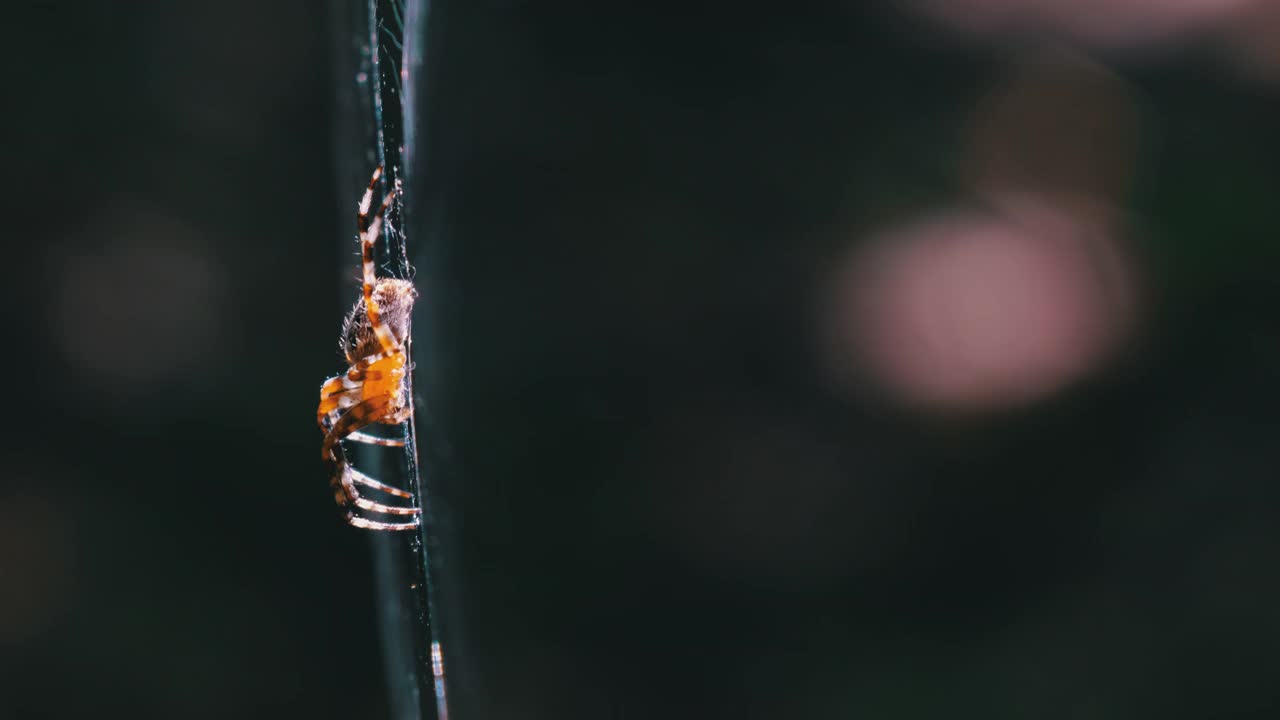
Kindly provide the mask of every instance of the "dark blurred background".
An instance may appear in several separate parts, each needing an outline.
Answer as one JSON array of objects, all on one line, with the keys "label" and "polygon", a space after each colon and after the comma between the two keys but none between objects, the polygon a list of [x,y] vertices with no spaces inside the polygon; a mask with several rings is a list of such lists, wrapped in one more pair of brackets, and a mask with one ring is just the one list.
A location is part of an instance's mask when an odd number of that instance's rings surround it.
[{"label": "dark blurred background", "polygon": [[[1279,704],[1280,400],[1280,5],[1270,0],[905,0],[870,4],[807,2],[769,9],[694,4],[585,10],[568,3],[446,2],[430,140],[441,160],[448,263],[418,275],[449,274],[447,308],[454,406],[444,413],[458,462],[448,510],[456,666],[471,718],[1268,717]],[[326,4],[20,2],[13,8],[6,164],[16,180],[9,237],[13,419],[0,502],[0,718],[388,717],[367,535],[342,525],[331,507],[312,417],[320,381],[341,369],[335,348],[341,315],[354,297],[354,250],[335,243],[362,188],[337,181],[335,41]]]}]

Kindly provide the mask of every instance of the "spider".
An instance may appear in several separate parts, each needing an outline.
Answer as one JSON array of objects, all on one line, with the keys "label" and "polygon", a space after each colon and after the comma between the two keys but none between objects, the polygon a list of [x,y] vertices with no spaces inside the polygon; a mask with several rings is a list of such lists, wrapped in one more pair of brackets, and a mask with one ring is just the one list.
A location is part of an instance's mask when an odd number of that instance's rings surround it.
[{"label": "spider", "polygon": [[[383,217],[398,191],[398,187],[387,195],[375,213],[369,215],[375,188],[382,174],[382,167],[377,167],[358,207],[357,222],[362,250],[363,292],[344,321],[339,345],[350,367],[344,374],[329,379],[321,386],[317,420],[323,433],[322,458],[327,465],[336,502],[349,525],[375,530],[409,530],[420,526],[420,509],[409,505],[392,505],[373,501],[361,495],[359,485],[400,498],[412,499],[408,492],[383,483],[357,470],[348,461],[341,441],[348,440],[374,445],[404,447],[405,441],[366,434],[361,429],[375,423],[398,425],[409,420],[414,410],[406,385],[406,351],[412,306],[418,294],[409,280],[377,277],[373,251],[382,227]],[[368,519],[357,514],[356,509],[387,516],[410,517],[407,521],[393,522]]]}]

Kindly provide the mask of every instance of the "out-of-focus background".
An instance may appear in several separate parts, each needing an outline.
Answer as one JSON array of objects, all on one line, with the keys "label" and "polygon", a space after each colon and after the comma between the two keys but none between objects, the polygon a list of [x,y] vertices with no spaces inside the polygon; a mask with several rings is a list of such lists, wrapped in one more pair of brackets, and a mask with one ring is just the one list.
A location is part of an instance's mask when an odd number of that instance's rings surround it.
[{"label": "out-of-focus background", "polygon": [[[458,424],[465,493],[458,536],[469,661],[491,717],[1202,717],[1264,713],[1280,704],[1275,658],[1280,639],[1280,303],[1280,4],[1269,0],[888,0],[878,3],[803,2],[784,9],[575,9],[560,3],[448,3],[461,38],[448,58],[444,142],[458,142],[456,241],[469,270],[460,280],[470,407]],[[337,521],[320,463],[313,413],[320,381],[340,369],[335,336],[353,292],[351,260],[332,241],[361,190],[335,181],[333,38],[322,4],[233,2],[16,5],[5,165],[20,179],[8,236],[12,427],[0,511],[0,718],[387,717],[366,536]]]}]

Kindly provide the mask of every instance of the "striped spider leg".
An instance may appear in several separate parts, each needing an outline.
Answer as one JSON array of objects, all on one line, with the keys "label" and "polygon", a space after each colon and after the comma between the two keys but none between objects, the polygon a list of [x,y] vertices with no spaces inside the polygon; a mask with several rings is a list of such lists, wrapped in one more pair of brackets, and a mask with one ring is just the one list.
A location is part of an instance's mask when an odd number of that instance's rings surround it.
[{"label": "striped spider leg", "polygon": [[[370,435],[361,430],[373,424],[398,425],[412,417],[412,402],[406,389],[406,352],[412,306],[417,295],[411,281],[377,277],[373,250],[381,231],[384,215],[397,193],[389,193],[374,214],[370,214],[374,191],[383,170],[378,167],[358,207],[357,220],[362,250],[363,284],[362,295],[344,321],[340,345],[349,367],[344,374],[328,379],[321,387],[317,421],[324,434],[321,457],[328,467],[334,496],[347,522],[356,527],[378,530],[409,530],[420,526],[420,509],[409,505],[395,505],[373,501],[361,494],[360,486],[400,498],[412,500],[410,493],[377,480],[355,469],[348,460],[342,442],[346,440],[382,446],[404,447],[404,441]],[[391,522],[364,518],[356,510],[401,518],[411,516],[408,520]]]}]

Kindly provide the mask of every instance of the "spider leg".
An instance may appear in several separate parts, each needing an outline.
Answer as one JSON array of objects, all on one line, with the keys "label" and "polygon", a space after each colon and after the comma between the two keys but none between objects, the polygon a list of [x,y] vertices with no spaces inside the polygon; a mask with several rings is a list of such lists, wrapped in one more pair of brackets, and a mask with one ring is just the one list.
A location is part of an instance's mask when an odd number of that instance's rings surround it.
[{"label": "spider leg", "polygon": [[405,447],[405,441],[401,439],[384,438],[357,431],[346,436],[345,440],[386,447]]},{"label": "spider leg", "polygon": [[[420,509],[413,507],[393,506],[369,500],[361,495],[354,485],[361,485],[409,500],[413,496],[408,492],[381,482],[354,468],[345,458],[345,453],[331,466],[331,486],[334,490],[336,503],[345,510],[342,517],[350,524],[356,527],[379,530],[396,530],[416,528],[419,524]],[[391,523],[366,519],[359,516],[352,510],[352,506],[366,511],[391,515],[415,515],[411,521],[403,523]]]},{"label": "spider leg", "polygon": [[412,522],[398,523],[393,523],[373,521],[357,516],[352,513],[348,512],[345,517],[346,522],[355,527],[365,529],[385,531],[412,530],[419,528],[419,523],[416,519]]},{"label": "spider leg", "polygon": [[391,487],[355,470],[347,461],[340,444],[341,440],[361,428],[398,412],[392,412],[390,396],[384,395],[367,399],[352,406],[335,419],[325,416],[321,424],[329,424],[322,446],[322,458],[330,467],[330,483],[339,506],[347,509],[345,517],[350,524],[371,529],[406,529],[417,526],[417,519],[410,523],[385,523],[356,517],[350,507],[354,507],[372,512],[394,515],[420,515],[420,510],[415,507],[398,507],[375,502],[361,496],[356,486],[360,484],[403,497],[410,497],[408,493]]},{"label": "spider leg", "polygon": [[[345,440],[386,447],[404,447],[406,443],[403,439],[385,438],[358,431],[353,431],[343,438]],[[319,417],[319,425],[326,434],[341,414],[337,409]]]},{"label": "spider leg", "polygon": [[[356,470],[348,463],[343,463],[341,467],[342,476],[338,481],[341,488],[335,488],[335,492],[342,492],[346,506],[352,505],[363,510],[390,515],[418,515],[418,509],[414,507],[394,506],[370,500],[359,494],[354,485],[359,484],[374,488],[388,493],[392,488]],[[411,497],[407,492],[395,489],[398,496],[405,497]]]},{"label": "spider leg", "polygon": [[337,462],[341,459],[335,450],[340,448],[339,442],[347,435],[379,420],[390,413],[390,397],[385,395],[366,399],[349,407],[334,421],[326,432],[322,445],[322,459],[328,462]]},{"label": "spider leg", "polygon": [[[419,524],[420,509],[414,507],[399,507],[376,502],[363,497],[356,488],[357,484],[406,498],[412,497],[408,492],[389,486],[374,479],[357,470],[343,459],[334,464],[331,470],[331,483],[337,504],[344,510],[343,517],[350,525],[371,529],[389,530],[416,528]],[[370,520],[356,515],[353,508],[388,515],[409,515],[413,516],[407,523],[392,523]]]},{"label": "spider leg", "polygon": [[399,348],[401,342],[382,321],[380,307],[374,298],[373,291],[376,281],[376,266],[374,258],[374,247],[380,234],[385,212],[394,200],[398,190],[388,193],[376,213],[370,214],[374,190],[383,172],[380,165],[374,172],[369,185],[358,207],[357,220],[362,248],[363,292],[366,311],[370,325],[384,351],[391,352]]},{"label": "spider leg", "polygon": [[406,498],[411,498],[412,496],[409,492],[381,482],[361,472],[348,464],[347,467],[350,474],[350,478],[353,482],[396,496]]}]

